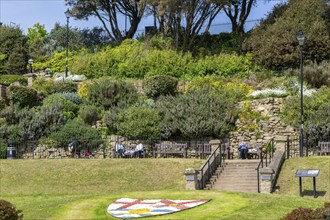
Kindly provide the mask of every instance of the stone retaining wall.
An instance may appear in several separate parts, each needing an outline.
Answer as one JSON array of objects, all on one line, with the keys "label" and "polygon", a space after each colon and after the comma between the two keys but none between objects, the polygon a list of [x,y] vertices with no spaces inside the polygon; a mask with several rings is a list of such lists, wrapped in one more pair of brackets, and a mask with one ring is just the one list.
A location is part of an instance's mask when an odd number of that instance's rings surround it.
[{"label": "stone retaining wall", "polygon": [[[237,147],[240,139],[242,139],[247,143],[259,143],[265,145],[273,138],[276,144],[276,149],[280,150],[284,150],[285,142],[287,140],[287,136],[289,136],[294,140],[298,138],[298,132],[291,126],[285,125],[281,120],[280,115],[284,103],[287,98],[263,98],[265,99],[251,100],[249,106],[251,111],[255,111],[261,116],[259,121],[253,121],[256,125],[255,129],[249,131],[243,128],[247,125],[239,119],[235,124],[236,130],[230,133],[230,144],[231,148],[237,157]],[[241,109],[244,109],[244,104],[246,107],[246,102],[242,102],[239,104]]]}]

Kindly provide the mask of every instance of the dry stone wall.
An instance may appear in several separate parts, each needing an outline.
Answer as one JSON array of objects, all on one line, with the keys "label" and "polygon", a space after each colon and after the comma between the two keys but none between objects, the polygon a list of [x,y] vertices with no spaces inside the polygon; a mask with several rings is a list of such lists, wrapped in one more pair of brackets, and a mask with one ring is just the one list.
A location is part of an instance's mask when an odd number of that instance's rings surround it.
[{"label": "dry stone wall", "polygon": [[281,121],[280,114],[282,111],[283,105],[286,99],[287,98],[265,98],[263,99],[253,100],[239,103],[240,109],[246,109],[246,106],[249,106],[249,110],[261,116],[258,121],[254,120],[249,122],[256,125],[253,129],[249,130],[245,128],[250,126],[248,126],[246,121],[238,119],[235,125],[237,129],[229,134],[230,140],[230,146],[234,153],[234,155],[238,155],[237,152],[237,147],[240,140],[244,140],[247,144],[256,143],[264,145],[268,143],[270,139],[274,138],[276,145],[277,150],[281,149],[284,150],[285,142],[287,140],[287,136],[290,136],[290,138],[297,139],[298,135],[298,131],[291,126],[285,124]]}]

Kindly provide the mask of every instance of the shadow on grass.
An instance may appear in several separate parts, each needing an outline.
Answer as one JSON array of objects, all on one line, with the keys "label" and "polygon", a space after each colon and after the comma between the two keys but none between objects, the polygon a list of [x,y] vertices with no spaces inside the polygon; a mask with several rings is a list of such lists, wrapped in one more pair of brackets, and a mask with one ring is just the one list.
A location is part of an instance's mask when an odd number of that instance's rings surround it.
[{"label": "shadow on grass", "polygon": [[[303,190],[302,195],[303,196],[309,196],[314,197],[314,191],[312,190]],[[318,198],[319,196],[324,197],[327,192],[328,191],[316,191],[316,197],[314,198]]]}]

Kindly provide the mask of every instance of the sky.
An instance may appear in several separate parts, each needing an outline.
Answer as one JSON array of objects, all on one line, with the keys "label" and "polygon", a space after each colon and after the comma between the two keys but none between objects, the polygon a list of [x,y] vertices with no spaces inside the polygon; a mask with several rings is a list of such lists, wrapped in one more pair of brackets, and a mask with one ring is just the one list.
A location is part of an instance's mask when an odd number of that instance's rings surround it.
[{"label": "sky", "polygon": [[[62,25],[66,25],[66,17],[64,13],[67,9],[67,7],[64,0],[0,0],[0,22],[1,22],[7,25],[19,26],[25,34],[27,34],[27,30],[37,23],[44,25],[46,30],[49,32],[54,26],[57,21]],[[252,9],[245,27],[247,31],[257,24],[260,19],[265,17],[272,9],[276,4],[287,1],[285,0],[257,0],[257,6]],[[214,24],[211,29],[211,34],[216,34],[220,32],[230,32],[231,25],[229,24],[229,20],[222,12],[213,23]],[[70,27],[87,28],[91,28],[97,26],[101,26],[101,24],[96,18],[92,18],[87,21],[85,20],[76,20],[70,17],[69,23]],[[138,33],[144,31],[144,27],[153,25],[152,19],[144,18],[140,24],[138,29]],[[125,22],[122,18],[120,26],[124,27]]]}]

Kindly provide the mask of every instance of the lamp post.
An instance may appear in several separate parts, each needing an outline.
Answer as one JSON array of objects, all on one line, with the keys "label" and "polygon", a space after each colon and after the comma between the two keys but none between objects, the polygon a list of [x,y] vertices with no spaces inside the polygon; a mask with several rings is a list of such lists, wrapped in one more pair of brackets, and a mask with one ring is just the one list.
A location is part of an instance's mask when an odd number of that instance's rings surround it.
[{"label": "lamp post", "polygon": [[70,13],[68,8],[65,13],[65,15],[67,19],[67,23],[66,38],[66,65],[65,76],[67,79],[68,75],[68,37],[69,27],[69,23]]},{"label": "lamp post", "polygon": [[28,61],[30,68],[29,72],[32,73],[33,71],[32,67],[33,61],[33,59],[29,59]]},{"label": "lamp post", "polygon": [[303,32],[299,32],[297,35],[297,39],[299,44],[300,54],[300,157],[303,157],[303,142],[304,144],[303,137],[303,125],[304,121],[303,116],[303,53],[303,49],[305,38],[304,34]]}]

